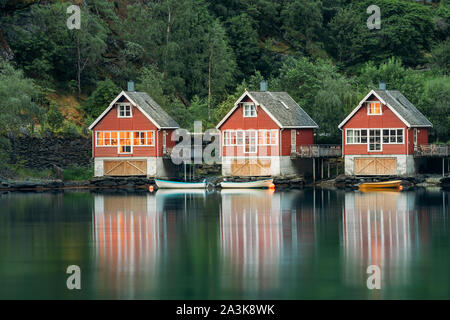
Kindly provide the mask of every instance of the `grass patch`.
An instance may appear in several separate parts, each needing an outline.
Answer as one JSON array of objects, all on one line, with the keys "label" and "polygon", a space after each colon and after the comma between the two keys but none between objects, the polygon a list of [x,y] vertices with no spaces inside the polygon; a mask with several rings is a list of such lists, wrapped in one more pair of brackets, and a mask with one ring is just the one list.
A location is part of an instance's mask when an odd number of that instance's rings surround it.
[{"label": "grass patch", "polygon": [[55,176],[51,169],[46,169],[38,170],[21,167],[19,168],[15,168],[14,172],[14,176],[16,179],[23,180],[50,180],[55,179]]},{"label": "grass patch", "polygon": [[77,166],[73,166],[63,170],[63,179],[66,181],[75,181],[90,180],[93,176],[93,167],[91,166],[85,167]]}]

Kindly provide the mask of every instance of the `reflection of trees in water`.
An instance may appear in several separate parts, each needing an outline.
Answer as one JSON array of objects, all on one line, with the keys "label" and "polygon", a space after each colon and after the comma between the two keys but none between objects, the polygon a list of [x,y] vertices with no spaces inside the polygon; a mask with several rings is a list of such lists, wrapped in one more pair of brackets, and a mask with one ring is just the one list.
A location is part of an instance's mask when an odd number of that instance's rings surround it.
[{"label": "reflection of trees in water", "polygon": [[345,208],[343,218],[344,250],[345,258],[345,275],[346,281],[356,285],[364,285],[367,278],[366,270],[369,265],[376,265],[380,266],[383,283],[389,285],[394,283],[401,284],[406,284],[410,281],[409,266],[419,251],[419,245],[423,245],[428,241],[429,236],[426,230],[427,222],[422,220],[419,225],[419,219],[423,219],[425,214],[417,211],[415,205],[415,193],[405,192],[383,192],[355,193],[345,194]]}]

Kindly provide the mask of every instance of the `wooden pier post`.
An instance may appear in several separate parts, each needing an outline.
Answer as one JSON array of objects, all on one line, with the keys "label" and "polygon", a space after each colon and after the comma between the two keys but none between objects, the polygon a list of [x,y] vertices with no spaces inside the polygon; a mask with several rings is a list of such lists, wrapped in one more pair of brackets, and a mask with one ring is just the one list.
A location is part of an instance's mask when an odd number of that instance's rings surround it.
[{"label": "wooden pier post", "polygon": [[313,181],[314,183],[316,179],[315,178],[315,158],[312,158],[313,162]]},{"label": "wooden pier post", "polygon": [[330,162],[328,159],[327,163],[327,167],[328,171],[327,169],[328,173],[327,171],[328,174],[327,177],[328,175],[328,179],[330,179]]},{"label": "wooden pier post", "polygon": [[324,166],[323,162],[324,162],[322,157],[321,162],[321,180],[323,180],[324,176]]}]

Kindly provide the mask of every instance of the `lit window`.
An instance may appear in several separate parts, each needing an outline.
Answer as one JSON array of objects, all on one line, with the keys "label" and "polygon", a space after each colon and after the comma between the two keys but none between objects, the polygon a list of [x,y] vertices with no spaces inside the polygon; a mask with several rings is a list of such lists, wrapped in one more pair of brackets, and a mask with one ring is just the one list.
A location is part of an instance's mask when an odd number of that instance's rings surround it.
[{"label": "lit window", "polygon": [[146,145],[149,146],[154,146],[154,132],[152,131],[147,131],[146,134]]},{"label": "lit window", "polygon": [[132,110],[131,105],[127,104],[118,104],[118,117],[121,118],[127,118],[132,117]]},{"label": "lit window", "polygon": [[381,102],[367,102],[366,105],[367,103],[368,114],[371,115],[381,115],[382,113]]},{"label": "lit window", "polygon": [[99,146],[104,146],[104,143],[103,132],[96,132],[96,145]]},{"label": "lit window", "polygon": [[132,153],[132,141],[131,137],[132,132],[120,132],[119,149],[119,153]]},{"label": "lit window", "polygon": [[253,104],[244,104],[244,117],[256,117],[256,106]]},{"label": "lit window", "polygon": [[117,146],[118,144],[118,133],[116,132],[111,132],[111,146]]}]

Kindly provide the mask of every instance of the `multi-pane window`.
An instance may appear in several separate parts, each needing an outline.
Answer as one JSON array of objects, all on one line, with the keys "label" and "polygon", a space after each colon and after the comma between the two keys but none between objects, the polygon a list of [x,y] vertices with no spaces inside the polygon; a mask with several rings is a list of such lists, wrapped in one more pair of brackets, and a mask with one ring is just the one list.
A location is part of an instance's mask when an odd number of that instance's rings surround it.
[{"label": "multi-pane window", "polygon": [[244,143],[244,131],[240,130],[239,129],[236,133],[237,140],[236,141],[236,145],[243,145]]},{"label": "multi-pane window", "polygon": [[365,129],[348,129],[347,132],[346,139],[346,143],[349,144],[366,144],[367,142],[367,130]]},{"label": "multi-pane window", "polygon": [[[121,132],[109,131],[97,131],[96,134],[96,147],[102,147],[119,146],[119,152],[124,153],[131,153],[131,146],[154,146],[155,139],[155,135],[154,131],[125,131]],[[126,146],[125,149],[121,147]]]},{"label": "multi-pane window", "polygon": [[278,130],[259,130],[258,133],[258,144],[261,145],[277,145],[278,137]]},{"label": "multi-pane window", "polygon": [[118,104],[118,117],[121,118],[127,118],[132,117],[132,108],[130,104]]},{"label": "multi-pane window", "polygon": [[370,102],[366,102],[367,107],[369,116],[370,115],[381,115],[382,113],[382,111],[381,102],[373,101],[368,101]]},{"label": "multi-pane window", "polygon": [[223,142],[224,146],[233,146],[237,145],[237,132],[235,131],[224,131],[224,140]]},{"label": "multi-pane window", "polygon": [[244,104],[244,117],[256,117],[256,108],[255,104]]},{"label": "multi-pane window", "polygon": [[132,132],[119,132],[119,153],[131,153],[132,151],[132,146],[133,140],[131,139],[132,135]]},{"label": "multi-pane window", "polygon": [[111,132],[107,131],[103,132],[99,131],[101,132],[96,132],[96,146],[117,146],[118,144],[118,133],[116,132]]},{"label": "multi-pane window", "polygon": [[403,129],[384,129],[383,132],[383,143],[386,144],[403,144],[404,140],[403,133]]},{"label": "multi-pane window", "polygon": [[381,130],[379,129],[373,129],[369,130],[369,151],[381,151]]},{"label": "multi-pane window", "polygon": [[256,153],[257,149],[257,131],[253,130],[249,131],[246,131],[245,134],[245,139],[244,152],[247,153]]},{"label": "multi-pane window", "polygon": [[246,130],[248,131],[240,130],[225,130],[223,133],[223,146],[242,146],[246,144],[245,140],[248,136],[252,136],[252,144],[257,145],[262,145],[271,146],[278,145],[278,130]]}]

